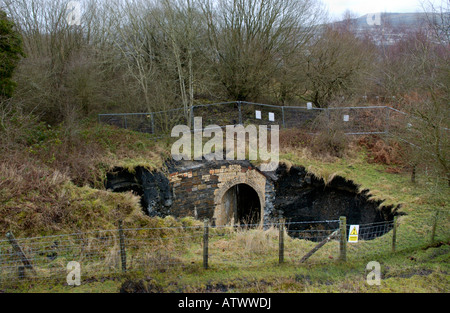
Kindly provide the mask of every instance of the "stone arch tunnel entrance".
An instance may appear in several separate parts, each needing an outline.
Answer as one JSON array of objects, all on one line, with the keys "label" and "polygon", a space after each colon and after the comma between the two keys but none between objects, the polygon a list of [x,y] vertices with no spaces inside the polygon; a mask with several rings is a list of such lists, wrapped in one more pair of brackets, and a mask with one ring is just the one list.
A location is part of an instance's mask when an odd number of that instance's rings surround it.
[{"label": "stone arch tunnel entrance", "polygon": [[[132,191],[141,198],[141,205],[147,215],[164,217],[170,215],[177,217],[192,216],[199,219],[210,219],[213,225],[220,226],[235,224],[256,224],[277,221],[282,217],[293,224],[289,227],[293,234],[297,231],[316,229],[321,231],[335,229],[336,225],[331,223],[319,224],[321,228],[306,222],[338,220],[340,216],[347,216],[347,224],[365,224],[390,222],[395,216],[405,214],[399,211],[400,205],[382,205],[383,200],[372,200],[368,190],[359,190],[359,186],[343,177],[337,176],[326,184],[324,180],[309,173],[304,167],[280,165],[275,173],[262,173],[247,163],[206,163],[182,164],[172,168],[168,176],[161,171],[150,171],[142,167],[136,167],[133,172],[123,168],[116,168],[107,174],[105,188],[117,192]],[[376,233],[371,239],[382,235],[389,230],[388,226],[385,230]]]},{"label": "stone arch tunnel entrance", "polygon": [[261,218],[261,205],[258,193],[250,186],[244,183],[240,183],[229,188],[225,193],[222,199],[222,203],[225,221],[221,221],[227,224],[231,222],[241,224],[256,224],[260,222]]}]

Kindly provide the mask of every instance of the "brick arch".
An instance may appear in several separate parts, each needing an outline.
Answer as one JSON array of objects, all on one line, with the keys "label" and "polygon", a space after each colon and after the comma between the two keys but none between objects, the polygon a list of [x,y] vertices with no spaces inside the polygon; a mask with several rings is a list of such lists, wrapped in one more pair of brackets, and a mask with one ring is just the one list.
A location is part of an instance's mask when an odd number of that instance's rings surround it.
[{"label": "brick arch", "polygon": [[224,203],[223,199],[228,190],[237,185],[241,184],[245,184],[251,187],[257,194],[259,199],[260,205],[260,222],[262,222],[264,217],[265,195],[265,185],[257,181],[262,179],[265,183],[265,177],[255,171],[248,171],[247,173],[253,172],[261,175],[258,180],[254,177],[250,177],[250,175],[235,177],[220,184],[215,192],[214,201],[215,208],[213,217],[215,221],[216,225],[224,225],[230,223],[225,211]]}]

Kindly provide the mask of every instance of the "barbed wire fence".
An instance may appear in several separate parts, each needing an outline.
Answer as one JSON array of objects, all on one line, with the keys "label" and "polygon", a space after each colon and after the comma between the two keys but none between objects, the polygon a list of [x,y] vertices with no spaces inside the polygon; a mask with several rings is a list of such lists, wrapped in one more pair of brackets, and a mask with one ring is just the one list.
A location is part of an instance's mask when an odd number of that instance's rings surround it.
[{"label": "barbed wire fence", "polygon": [[81,280],[119,277],[124,273],[140,271],[146,272],[167,270],[173,268],[192,268],[197,270],[241,268],[250,267],[264,268],[281,264],[292,264],[297,267],[306,264],[329,264],[333,262],[351,262],[359,260],[369,260],[401,251],[430,245],[439,240],[448,240],[448,211],[430,215],[429,224],[430,236],[425,236],[419,231],[411,231],[395,218],[390,221],[363,224],[359,225],[358,241],[350,244],[351,225],[347,225],[345,216],[335,220],[303,222],[291,222],[281,219],[277,222],[266,224],[251,224],[220,226],[211,226],[207,219],[203,225],[150,228],[124,228],[120,222],[117,229],[28,238],[15,238],[12,233],[8,232],[5,239],[0,240],[0,289],[11,288],[22,282],[46,282],[50,281],[67,285],[72,262],[79,264]]}]

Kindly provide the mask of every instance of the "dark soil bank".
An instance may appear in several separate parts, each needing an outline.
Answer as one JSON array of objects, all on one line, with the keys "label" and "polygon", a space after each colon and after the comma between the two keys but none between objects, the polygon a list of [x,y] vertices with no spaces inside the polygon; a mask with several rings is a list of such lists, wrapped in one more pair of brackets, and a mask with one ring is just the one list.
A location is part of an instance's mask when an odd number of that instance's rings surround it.
[{"label": "dark soil bank", "polygon": [[[348,181],[338,175],[327,185],[320,179],[309,173],[302,167],[293,167],[289,169],[282,165],[277,170],[277,180],[275,184],[276,195],[274,204],[278,214],[286,218],[287,222],[296,222],[300,223],[289,226],[291,230],[317,229],[338,229],[338,222],[325,223],[315,226],[309,223],[301,223],[308,221],[338,220],[340,216],[347,216],[347,225],[354,224],[362,225],[366,224],[373,229],[362,239],[372,239],[389,231],[391,227],[384,227],[387,221],[392,221],[397,212],[399,206],[381,206],[382,201],[369,200],[368,190],[358,191],[358,186],[351,181]],[[377,224],[383,224],[383,227],[377,227]]]}]

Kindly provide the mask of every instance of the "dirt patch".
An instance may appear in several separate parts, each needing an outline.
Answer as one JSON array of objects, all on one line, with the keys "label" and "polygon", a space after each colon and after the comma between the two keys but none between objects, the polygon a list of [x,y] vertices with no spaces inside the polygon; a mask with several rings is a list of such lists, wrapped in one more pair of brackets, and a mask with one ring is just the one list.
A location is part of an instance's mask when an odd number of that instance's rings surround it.
[{"label": "dirt patch", "polygon": [[442,246],[449,245],[450,245],[450,242],[438,241],[436,242],[435,242],[423,248],[423,250],[426,250],[430,248],[438,248]]},{"label": "dirt patch", "polygon": [[131,280],[127,280],[124,282],[122,284],[119,291],[121,293],[161,293],[163,292],[163,288],[157,284],[154,280],[150,279],[144,279],[146,280],[141,279],[136,281]]},{"label": "dirt patch", "polygon": [[235,285],[233,284],[229,285],[221,283],[216,283],[218,284],[210,284],[206,285],[205,292],[212,292],[210,293],[219,292],[217,293],[227,292],[235,288]]}]

